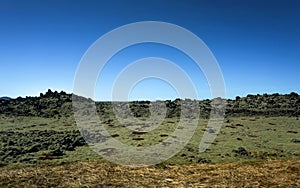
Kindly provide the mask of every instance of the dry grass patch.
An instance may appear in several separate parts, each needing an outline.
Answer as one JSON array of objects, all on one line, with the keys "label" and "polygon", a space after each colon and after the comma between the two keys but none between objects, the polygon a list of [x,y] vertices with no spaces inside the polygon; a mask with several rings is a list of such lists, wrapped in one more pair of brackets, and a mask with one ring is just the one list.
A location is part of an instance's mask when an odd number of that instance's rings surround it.
[{"label": "dry grass patch", "polygon": [[250,164],[240,163],[212,164],[182,165],[171,165],[164,168],[160,167],[152,167],[134,168],[105,163],[89,162],[83,162],[66,164],[58,166],[36,167],[28,167],[21,169],[2,169],[0,173],[0,187],[156,187],[154,186],[163,187],[300,187],[300,160],[269,160],[267,161],[254,163]]}]

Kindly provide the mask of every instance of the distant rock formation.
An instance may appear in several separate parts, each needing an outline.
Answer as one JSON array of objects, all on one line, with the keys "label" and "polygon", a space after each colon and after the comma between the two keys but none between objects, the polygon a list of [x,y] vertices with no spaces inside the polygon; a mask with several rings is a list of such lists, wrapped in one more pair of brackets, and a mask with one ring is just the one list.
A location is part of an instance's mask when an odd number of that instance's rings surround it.
[{"label": "distant rock formation", "polygon": [[11,100],[11,98],[6,96],[2,97],[1,96],[0,100]]},{"label": "distant rock formation", "polygon": [[[234,100],[230,99],[226,99],[226,116],[292,116],[296,117],[300,116],[300,97],[297,93],[293,92],[289,94],[266,94],[248,95],[245,97],[241,97],[237,96]],[[0,114],[19,116],[31,116],[52,117],[73,116],[72,95],[63,91],[59,92],[55,91],[54,92],[49,89],[45,94],[41,93],[39,97],[24,97],[26,98],[19,97],[15,99],[5,98],[0,98]],[[149,109],[150,101],[133,101],[129,103],[130,110],[135,117],[149,117],[150,114]],[[182,99],[177,99],[172,101],[167,99],[165,102],[167,109],[166,117],[180,117]],[[207,100],[199,100],[200,116],[204,118],[208,118],[212,109],[211,104],[212,100],[205,99]],[[113,112],[111,102],[95,102],[98,114],[105,114]],[[124,107],[128,105],[124,102],[119,102],[119,106]],[[83,97],[75,96],[81,100],[90,100]],[[185,101],[192,101],[189,99],[185,99]]]}]

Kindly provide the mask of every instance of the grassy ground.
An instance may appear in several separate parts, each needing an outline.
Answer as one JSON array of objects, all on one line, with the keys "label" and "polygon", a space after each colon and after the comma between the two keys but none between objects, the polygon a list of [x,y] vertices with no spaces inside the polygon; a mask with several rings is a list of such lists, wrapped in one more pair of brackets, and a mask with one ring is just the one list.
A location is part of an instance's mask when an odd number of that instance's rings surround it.
[{"label": "grassy ground", "polygon": [[[245,161],[255,161],[268,158],[300,158],[300,143],[298,142],[300,138],[300,122],[297,118],[281,117],[228,117],[225,121],[218,136],[207,151],[203,153],[198,153],[199,144],[203,134],[206,129],[207,120],[203,119],[200,122],[193,137],[183,150],[165,163],[186,164],[196,163],[198,159],[207,159],[214,163],[224,162]],[[13,157],[6,158],[3,162],[7,162],[8,164],[20,162],[21,159],[30,164],[30,161],[36,163],[53,163],[94,160],[104,160],[87,146],[74,147],[68,150],[64,144],[68,143],[70,137],[74,141],[80,137],[79,131],[75,132],[77,128],[72,118],[62,118],[58,119],[52,118],[28,117],[6,117],[2,116],[0,119],[0,127],[2,132],[0,142],[0,146],[1,150],[15,148],[21,150],[19,154],[25,153],[23,158]],[[108,123],[104,124],[105,128],[121,142],[129,145],[142,147],[156,144],[165,140],[170,136],[177,125],[177,120],[168,118],[160,126],[153,130],[141,135],[134,135],[132,130],[128,126],[124,126],[114,123],[113,125]],[[63,149],[64,155],[51,160],[38,160],[39,157],[52,149]],[[248,151],[248,155],[242,155],[238,152],[233,152],[233,150],[237,150],[241,147]],[[37,145],[41,147],[31,152],[26,152]],[[39,145],[43,144],[47,146],[47,151]],[[136,137],[144,139],[145,140],[135,140]],[[28,149],[24,153],[24,147]],[[2,152],[3,155],[8,153]]]},{"label": "grassy ground", "polygon": [[[158,186],[177,187],[191,186],[198,187],[248,187],[262,186],[295,187],[300,187],[300,120],[295,117],[227,117],[217,137],[208,150],[203,153],[198,153],[199,144],[203,134],[206,130],[207,120],[201,119],[194,135],[184,149],[168,160],[154,167],[142,168],[131,168],[110,164],[86,145],[70,145],[70,143],[77,143],[81,137],[75,122],[72,117],[51,118],[33,117],[10,117],[2,115],[0,119],[0,170],[0,187],[51,187],[55,186],[66,187],[95,187],[99,186],[132,187]],[[135,135],[133,129],[146,128],[144,124],[134,125],[129,122],[125,125],[115,121],[111,122],[105,121],[103,125],[118,141],[137,147],[149,146],[162,142],[169,137],[177,126],[178,119],[168,118],[156,129],[146,131],[140,135]],[[51,156],[51,152],[60,150],[62,154]],[[141,140],[132,139],[137,137]]]}]

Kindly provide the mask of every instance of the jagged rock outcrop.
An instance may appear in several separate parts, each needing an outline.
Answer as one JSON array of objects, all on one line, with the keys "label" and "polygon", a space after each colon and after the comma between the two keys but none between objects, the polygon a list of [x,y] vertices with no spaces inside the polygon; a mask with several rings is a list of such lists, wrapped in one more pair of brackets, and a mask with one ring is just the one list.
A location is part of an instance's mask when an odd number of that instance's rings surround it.
[{"label": "jagged rock outcrop", "polygon": [[[247,95],[246,97],[241,97],[237,96],[234,100],[230,99],[226,100],[226,116],[293,116],[298,117],[300,114],[300,97],[297,93],[293,92],[292,93],[283,95],[277,93],[268,95],[268,94]],[[15,99],[7,100],[0,100],[0,114],[19,116],[30,116],[53,117],[69,116],[73,115],[72,94],[68,94],[63,91],[59,92],[55,91],[54,92],[49,89],[45,94],[41,93],[39,97],[24,97],[26,98],[19,97]],[[150,113],[149,109],[150,101],[131,101],[129,105],[132,114],[136,117],[149,117]],[[166,116],[170,118],[175,117],[180,117],[181,111],[181,99],[177,99],[172,101],[170,100],[163,101],[167,108]],[[212,109],[211,104],[212,100],[199,100],[200,117],[208,118]],[[111,102],[96,102],[97,113],[104,115],[108,113],[113,113],[113,106]],[[119,102],[118,105],[122,108],[128,104]],[[185,102],[189,102],[190,99],[185,99]],[[81,97],[83,101],[85,99]],[[91,100],[90,98],[85,100]]]}]

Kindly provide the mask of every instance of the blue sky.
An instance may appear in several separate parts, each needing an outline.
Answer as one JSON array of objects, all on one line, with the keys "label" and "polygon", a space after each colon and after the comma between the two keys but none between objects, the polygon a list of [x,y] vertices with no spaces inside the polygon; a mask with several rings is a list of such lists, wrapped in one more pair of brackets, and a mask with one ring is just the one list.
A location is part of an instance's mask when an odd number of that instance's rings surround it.
[{"label": "blue sky", "polygon": [[[153,0],[149,1],[141,0],[123,0],[98,1],[86,0],[62,1],[54,0],[48,1],[44,0],[34,1],[0,0],[0,84],[0,96],[36,96],[50,88],[54,90],[72,92],[74,76],[78,65],[82,56],[92,43],[104,34],[120,26],[134,22],[151,20],[169,22],[183,27],[191,31],[203,40],[214,54],[221,68],[226,85],[227,97],[232,98],[249,94],[300,92],[300,80],[298,75],[300,70],[300,1],[294,0],[281,1],[237,0],[184,1],[176,0]],[[131,61],[148,56],[156,56],[171,59],[184,69],[191,77],[197,88],[200,98],[209,98],[210,94],[203,74],[195,68],[187,57],[175,50],[165,46],[153,44],[145,44],[131,47],[116,55],[105,68],[103,76],[99,78],[96,90],[96,100],[109,100],[109,93],[114,76]],[[130,95],[130,99],[172,99],[177,97],[175,89],[160,80],[148,79],[135,86]]]}]

